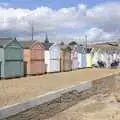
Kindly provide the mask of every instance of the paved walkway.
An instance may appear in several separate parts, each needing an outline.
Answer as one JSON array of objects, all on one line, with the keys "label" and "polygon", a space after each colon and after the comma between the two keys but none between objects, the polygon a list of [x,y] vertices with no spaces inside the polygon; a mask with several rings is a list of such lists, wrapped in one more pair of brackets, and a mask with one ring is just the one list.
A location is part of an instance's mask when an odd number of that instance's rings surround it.
[{"label": "paved walkway", "polygon": [[31,99],[35,97],[48,92],[51,91],[67,87],[73,85],[77,84],[83,81],[93,80],[110,75],[117,73],[120,71],[120,69],[97,69],[93,68],[95,69],[83,69],[75,71],[68,72],[62,73],[50,74],[38,76],[34,76],[30,77],[16,79],[2,80],[0,82],[0,107],[13,104],[26,100]]}]

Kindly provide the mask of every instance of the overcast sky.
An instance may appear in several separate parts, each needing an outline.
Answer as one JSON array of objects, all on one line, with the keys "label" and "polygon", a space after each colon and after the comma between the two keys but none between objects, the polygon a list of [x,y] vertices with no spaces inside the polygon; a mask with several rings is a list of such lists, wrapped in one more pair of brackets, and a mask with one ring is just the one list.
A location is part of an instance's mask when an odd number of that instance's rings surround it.
[{"label": "overcast sky", "polygon": [[31,30],[31,23],[33,20],[35,35],[35,39],[42,40],[44,39],[44,32],[47,31],[48,33],[49,39],[56,42],[65,41],[67,42],[72,40],[83,41],[84,35],[87,35],[89,41],[94,42],[99,42],[111,40],[115,40],[119,38],[120,38],[120,4],[119,0],[66,0],[0,0],[0,35],[3,36],[16,36],[22,39],[32,39],[30,38]]}]

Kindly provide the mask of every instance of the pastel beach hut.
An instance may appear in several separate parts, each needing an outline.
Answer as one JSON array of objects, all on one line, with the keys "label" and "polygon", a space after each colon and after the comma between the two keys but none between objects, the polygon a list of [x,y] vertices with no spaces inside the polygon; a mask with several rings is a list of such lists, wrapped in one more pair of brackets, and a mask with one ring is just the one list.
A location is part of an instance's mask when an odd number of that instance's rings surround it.
[{"label": "pastel beach hut", "polygon": [[87,48],[86,55],[86,60],[87,66],[85,67],[89,67],[87,68],[92,67],[92,57],[91,52],[91,48]]},{"label": "pastel beach hut", "polygon": [[46,34],[45,38],[45,42],[44,40],[43,44],[45,47],[44,57],[45,61],[45,72],[47,73],[51,72],[50,65],[50,49],[49,51],[50,47],[54,44],[52,43],[48,40],[47,32]]},{"label": "pastel beach hut", "polygon": [[24,76],[23,69],[23,48],[19,41],[15,38],[0,38],[0,77],[3,78],[11,78],[20,77]]},{"label": "pastel beach hut", "polygon": [[45,48],[43,44],[38,41],[21,41],[21,43],[24,49],[24,75],[35,75],[44,74],[45,72],[45,63],[44,56]]},{"label": "pastel beach hut", "polygon": [[65,71],[71,71],[72,70],[72,66],[71,55],[71,47],[66,45],[61,45],[61,55],[60,56],[61,60],[60,64],[61,62],[60,67],[60,68],[62,72]]},{"label": "pastel beach hut", "polygon": [[78,52],[77,49],[78,45],[74,45],[76,46],[70,47],[72,48],[71,52],[71,56],[72,66],[72,70],[75,70],[79,68],[78,56]]},{"label": "pastel beach hut", "polygon": [[60,72],[60,57],[61,49],[59,44],[53,44],[49,49],[49,60],[50,72]]},{"label": "pastel beach hut", "polygon": [[78,68],[85,68],[86,66],[86,51],[84,47],[80,45],[78,45],[77,48],[77,52],[78,64]]}]

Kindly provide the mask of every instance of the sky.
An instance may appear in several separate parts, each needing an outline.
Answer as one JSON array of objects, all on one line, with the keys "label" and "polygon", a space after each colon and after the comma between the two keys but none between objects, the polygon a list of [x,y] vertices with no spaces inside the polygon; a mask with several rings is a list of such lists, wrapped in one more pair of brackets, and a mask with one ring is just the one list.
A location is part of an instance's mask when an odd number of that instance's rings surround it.
[{"label": "sky", "polygon": [[[66,7],[64,8],[68,7],[75,6],[81,3],[87,4],[90,8],[91,7],[98,4],[105,2],[116,1],[114,0],[0,0],[2,4],[6,3],[7,6],[8,4],[12,6],[13,7],[18,8],[22,8],[35,9],[36,7],[45,6],[50,7],[48,8],[58,9],[62,8]],[[118,1],[120,0],[115,0]]]},{"label": "sky", "polygon": [[19,38],[20,39],[28,40],[31,39],[31,32],[32,24],[34,27],[34,37],[35,39],[43,41],[45,37],[45,32],[48,32],[48,36],[51,41],[55,42],[59,42],[63,41],[68,42],[74,40],[78,41],[79,42],[84,42],[85,35],[87,35],[87,37],[88,41],[92,43],[99,42],[114,41],[119,39],[120,37],[120,5],[120,1],[118,0],[0,0],[0,36],[14,36]]}]

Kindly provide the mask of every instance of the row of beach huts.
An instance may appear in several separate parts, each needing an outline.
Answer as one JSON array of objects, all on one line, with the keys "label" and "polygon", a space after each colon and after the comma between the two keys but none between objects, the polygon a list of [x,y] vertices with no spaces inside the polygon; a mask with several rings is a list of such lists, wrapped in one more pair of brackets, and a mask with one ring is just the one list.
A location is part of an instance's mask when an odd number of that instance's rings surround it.
[{"label": "row of beach huts", "polygon": [[0,38],[0,74],[1,78],[9,78],[20,77],[28,75],[36,75],[48,73],[58,72],[62,72],[74,70],[81,68],[92,67],[94,66],[97,67],[100,65],[108,68],[115,65],[119,66],[120,56],[120,51],[118,46],[114,44],[107,44],[91,45],[87,46],[87,48],[82,45],[76,44],[72,44],[66,45],[62,43],[60,44],[55,44],[51,43],[47,40],[46,39],[44,43],[37,41],[19,41],[15,39],[9,38]]}]

